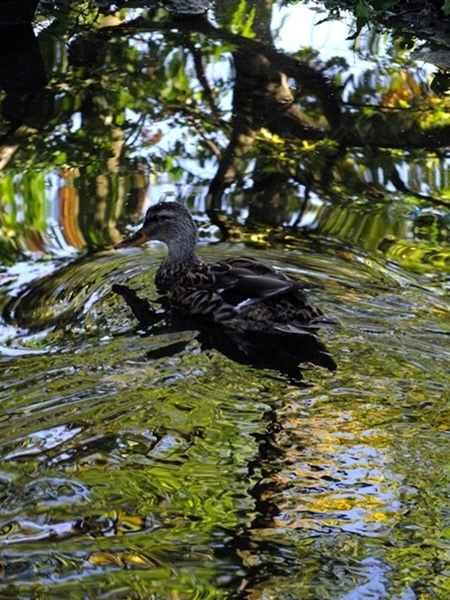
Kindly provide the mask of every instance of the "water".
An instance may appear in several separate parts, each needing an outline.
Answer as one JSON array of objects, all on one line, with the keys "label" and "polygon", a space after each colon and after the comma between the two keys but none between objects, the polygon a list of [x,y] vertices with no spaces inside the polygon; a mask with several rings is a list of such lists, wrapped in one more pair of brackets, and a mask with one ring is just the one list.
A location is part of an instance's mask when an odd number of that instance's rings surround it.
[{"label": "water", "polygon": [[[10,340],[2,360],[1,485],[3,592],[26,597],[41,591],[48,597],[124,597],[173,596],[222,597],[242,590],[271,597],[373,598],[414,597],[416,587],[429,586],[438,598],[445,588],[447,562],[449,425],[449,329],[443,296],[426,289],[408,273],[381,271],[363,255],[345,259],[331,251],[329,256],[308,251],[274,249],[269,255],[280,268],[299,273],[311,283],[323,285],[310,290],[309,297],[341,323],[320,335],[338,364],[336,373],[306,363],[300,387],[271,370],[256,370],[234,362],[213,349],[201,351],[193,331],[147,336],[139,332],[127,306],[111,290],[111,282],[125,282],[154,297],[153,274],[164,251],[159,247],[85,259],[48,284],[40,281],[45,290],[45,316],[51,315],[46,335],[27,333]],[[224,250],[219,245],[201,250],[207,260],[218,260]],[[69,315],[58,309],[61,297],[74,299],[65,307]],[[39,315],[38,307],[31,305],[20,316]],[[242,253],[242,248],[226,247],[227,256]],[[267,257],[267,252],[255,250],[254,255]]]},{"label": "water", "polygon": [[[163,34],[138,33],[129,42],[88,46],[100,62],[88,76],[67,65],[68,53],[61,36],[43,46],[54,74],[59,103],[47,130],[32,137],[7,167],[1,180],[0,360],[0,596],[7,598],[247,598],[327,600],[442,599],[449,597],[450,334],[447,163],[420,152],[377,154],[363,148],[348,152],[345,165],[335,165],[335,187],[307,189],[296,180],[289,182],[283,225],[246,223],[253,156],[246,164],[247,172],[223,195],[221,216],[230,228],[226,242],[204,212],[216,156],[206,155],[200,139],[217,142],[226,137],[227,129],[215,131],[204,112],[207,129],[199,134],[195,111],[205,106],[186,103],[195,113],[181,113],[176,99],[189,88],[177,66],[177,44],[165,29],[171,52],[164,54]],[[304,360],[300,380],[267,363],[252,366],[222,343],[191,326],[174,327],[168,318],[144,329],[113,285],[129,286],[159,310],[153,277],[166,249],[160,244],[118,253],[110,248],[139,220],[144,207],[165,195],[188,204],[201,227],[199,252],[206,261],[251,254],[308,283],[308,299],[338,322],[317,334],[338,366],[335,371]],[[383,37],[363,40],[355,57],[377,61],[384,79],[380,56],[368,50],[390,47]],[[391,190],[388,175],[393,163],[410,186],[425,197]],[[323,146],[319,145],[297,160],[319,178]],[[228,60],[215,63],[205,42],[208,70],[217,86],[226,75]],[[113,159],[106,129],[117,144],[119,128],[125,131],[123,154]],[[151,62],[159,51],[169,64],[167,83]],[[158,143],[158,116],[172,133]],[[52,25],[69,34],[60,14]],[[352,65],[353,74],[364,74],[365,62]],[[181,125],[192,130],[183,148]],[[135,79],[144,64],[147,79]],[[218,108],[228,111],[226,93]],[[414,72],[425,79],[423,65]]]}]

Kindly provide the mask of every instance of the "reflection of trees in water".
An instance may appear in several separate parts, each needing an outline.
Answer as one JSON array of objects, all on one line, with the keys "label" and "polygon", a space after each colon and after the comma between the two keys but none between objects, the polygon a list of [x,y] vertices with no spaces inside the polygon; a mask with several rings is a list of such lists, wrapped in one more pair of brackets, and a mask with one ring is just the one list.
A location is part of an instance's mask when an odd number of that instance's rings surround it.
[{"label": "reflection of trees in water", "polygon": [[[187,172],[185,164],[216,165],[207,193],[210,216],[227,236],[231,226],[224,212],[224,192],[233,203],[249,208],[248,224],[283,225],[299,208],[299,189],[304,209],[312,194],[341,204],[343,199],[364,197],[378,200],[390,196],[389,184],[399,192],[438,206],[448,206],[442,192],[446,182],[439,174],[439,163],[448,147],[450,127],[444,118],[446,103],[425,89],[408,65],[394,69],[379,66],[344,84],[346,64],[339,58],[322,65],[319,56],[314,57],[315,68],[300,58],[277,50],[270,31],[271,11],[278,4],[251,0],[244,15],[239,2],[216,7],[217,27],[205,15],[192,19],[150,10],[147,15],[124,23],[125,12],[101,19],[99,8],[64,15],[56,9],[54,21],[38,33],[51,81],[44,102],[40,90],[11,105],[11,95],[3,101],[6,131],[0,141],[2,165],[31,169],[70,165],[78,168],[73,196],[80,199],[79,214],[71,220],[80,220],[78,240],[92,240],[98,228],[114,233],[116,221],[132,185],[123,176],[124,169],[138,175],[129,156],[146,148],[154,169],[188,185],[204,184],[197,175]],[[427,196],[420,196],[423,161],[430,156],[437,157],[427,172],[429,183]],[[155,124],[168,119],[181,134],[164,138]],[[226,122],[224,104],[232,91],[231,119]],[[69,36],[67,53],[61,57],[60,35]],[[410,182],[405,178],[405,161],[409,161]],[[140,205],[132,201],[131,211],[134,216]],[[347,94],[347,104],[341,101],[343,89]]]},{"label": "reflection of trees in water", "polygon": [[[292,504],[302,506],[305,500],[302,494],[314,493],[329,484],[332,478],[327,476],[327,466],[319,461],[305,466],[303,474],[295,471],[306,459],[301,458],[307,449],[301,445],[302,435],[297,435],[296,409],[289,410],[290,401],[296,402],[294,395],[275,399],[272,407],[262,414],[261,420],[265,427],[256,437],[259,449],[253,460],[247,464],[248,492],[254,500],[253,519],[246,525],[231,532],[228,542],[216,552],[219,558],[233,557],[236,562],[241,565],[244,573],[239,582],[242,598],[271,597],[282,589],[290,589],[292,594],[304,593],[307,598],[310,590],[316,592],[324,584],[329,590],[330,582],[327,578],[327,562],[334,571],[336,567],[336,550],[327,552],[327,545],[331,547],[339,543],[331,533],[338,533],[339,525],[335,528],[324,525],[314,528],[313,522],[328,519],[326,501],[323,506],[317,506],[316,515],[309,515],[307,510],[297,512],[286,500],[290,496]],[[335,593],[339,587],[347,592],[354,586],[354,580],[347,578],[345,566],[342,570],[345,576],[335,583]],[[305,413],[302,423],[307,424],[310,420]],[[328,540],[326,544],[320,542],[323,533]],[[334,494],[330,485],[330,497]]]},{"label": "reflection of trees in water", "polygon": [[[249,495],[254,499],[253,519],[241,527],[226,532],[228,541],[216,545],[216,557],[220,560],[235,562],[242,567],[242,573],[230,579],[224,587],[235,590],[239,589],[243,598],[251,598],[261,587],[272,586],[277,577],[290,577],[301,557],[286,539],[277,540],[277,517],[281,511],[276,501],[289,487],[279,473],[297,458],[298,447],[291,448],[289,430],[293,425],[289,420],[288,399],[283,388],[283,397],[273,400],[273,404],[261,416],[262,427],[256,437],[258,451],[253,460],[247,464],[246,475]],[[258,368],[276,369],[290,377],[295,386],[308,387],[302,381],[300,361],[308,362],[334,372],[336,365],[324,345],[313,335],[297,336],[295,343],[286,336],[251,335],[228,331],[197,319],[154,311],[146,300],[140,298],[132,288],[116,284],[113,289],[124,299],[138,321],[140,331],[147,330],[150,335],[178,332],[191,329],[198,330],[196,338],[203,351],[213,348],[232,360]],[[191,340],[175,342],[149,351],[146,356],[150,360],[171,356],[184,350]],[[305,583],[311,586],[311,574],[305,574]]]}]

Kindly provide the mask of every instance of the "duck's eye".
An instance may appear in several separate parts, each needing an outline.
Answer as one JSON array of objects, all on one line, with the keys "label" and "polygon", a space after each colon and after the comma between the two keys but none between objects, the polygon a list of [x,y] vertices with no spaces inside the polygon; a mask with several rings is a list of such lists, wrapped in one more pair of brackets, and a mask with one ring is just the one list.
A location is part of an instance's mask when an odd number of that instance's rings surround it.
[{"label": "duck's eye", "polygon": [[162,213],[155,215],[155,219],[157,222],[166,221],[170,219],[170,216],[166,214]]},{"label": "duck's eye", "polygon": [[145,221],[149,224],[159,224],[171,220],[171,216],[163,213],[159,213],[152,215]]}]

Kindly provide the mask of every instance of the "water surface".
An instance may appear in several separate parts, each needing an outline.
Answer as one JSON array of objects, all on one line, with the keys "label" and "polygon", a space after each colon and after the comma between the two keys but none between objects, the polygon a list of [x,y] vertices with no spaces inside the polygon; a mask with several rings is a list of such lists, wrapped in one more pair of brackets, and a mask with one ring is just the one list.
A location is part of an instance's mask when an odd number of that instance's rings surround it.
[{"label": "water surface", "polygon": [[[40,31],[60,34],[41,39],[58,106],[43,130],[30,134],[5,168],[1,179],[0,248],[0,408],[0,596],[15,598],[257,598],[337,600],[447,598],[449,594],[450,362],[448,159],[420,149],[385,151],[353,147],[333,169],[333,185],[326,187],[321,169],[329,140],[286,146],[263,130],[243,168],[221,199],[219,224],[227,223],[228,239],[205,212],[218,159],[214,144],[224,153],[230,129],[232,38],[205,40],[194,27],[192,43],[159,11],[146,29],[98,37],[97,22],[89,11],[80,31],[74,16],[38,20]],[[339,323],[321,330],[318,336],[338,366],[334,372],[305,359],[298,382],[274,366],[251,367],[201,336],[195,327],[140,326],[114,285],[127,285],[159,311],[153,277],[166,251],[161,244],[119,253],[111,246],[138,223],[146,206],[162,197],[187,203],[200,226],[200,254],[208,262],[241,255],[253,255],[308,283],[308,298]],[[374,100],[393,91],[400,70],[389,70],[392,61],[411,71],[425,86],[430,67],[410,65],[393,37],[364,35],[356,47],[338,37],[341,57],[353,56],[352,79],[344,93],[345,100]],[[282,206],[271,222],[253,222],[247,193],[269,163],[282,170],[294,155],[313,183],[291,177]],[[200,39],[208,77],[222,92],[215,105],[221,116],[211,125],[214,108],[192,65]],[[240,20],[217,10],[216,18],[223,29],[245,37]],[[410,189],[402,192],[391,184],[393,165]],[[137,10],[109,17],[108,25],[142,16]],[[281,35],[279,46],[307,51]],[[273,11],[272,31],[288,8]],[[329,55],[315,57],[323,65]]]}]

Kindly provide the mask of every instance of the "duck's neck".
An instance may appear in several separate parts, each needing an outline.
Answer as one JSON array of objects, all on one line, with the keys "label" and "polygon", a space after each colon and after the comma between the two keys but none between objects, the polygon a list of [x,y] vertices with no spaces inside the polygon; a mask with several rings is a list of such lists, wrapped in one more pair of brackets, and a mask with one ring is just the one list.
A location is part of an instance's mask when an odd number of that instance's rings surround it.
[{"label": "duck's neck", "polygon": [[179,286],[185,276],[199,268],[204,263],[197,255],[195,251],[195,241],[188,244],[184,238],[177,240],[172,240],[168,246],[169,251],[167,256],[160,266],[156,274],[155,279],[156,286],[160,293],[169,293]]},{"label": "duck's neck", "polygon": [[188,236],[184,235],[177,236],[168,243],[168,254],[166,262],[172,263],[187,264],[185,265],[197,264],[200,260],[196,253],[196,236]]}]

